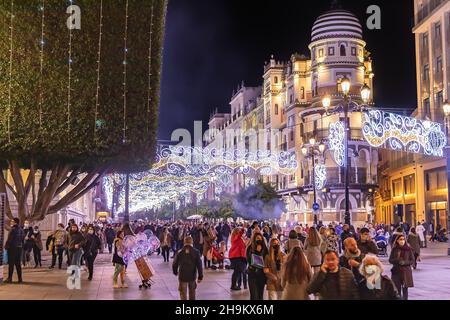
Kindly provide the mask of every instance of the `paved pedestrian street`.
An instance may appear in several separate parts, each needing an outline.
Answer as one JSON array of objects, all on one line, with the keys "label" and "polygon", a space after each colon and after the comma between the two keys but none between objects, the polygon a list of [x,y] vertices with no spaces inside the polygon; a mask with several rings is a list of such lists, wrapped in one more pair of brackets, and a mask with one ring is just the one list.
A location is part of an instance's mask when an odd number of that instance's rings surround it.
[{"label": "paved pedestrian street", "polygon": [[[113,289],[112,284],[113,267],[110,262],[111,258],[109,254],[101,254],[96,263],[93,281],[87,281],[87,273],[83,271],[82,275],[81,290],[69,290],[66,285],[67,275],[65,270],[50,270],[46,267],[41,269],[25,268],[24,273],[24,284],[6,284],[0,285],[0,300],[179,300],[178,289],[177,277],[172,274],[171,263],[164,263],[162,257],[156,255],[150,258],[156,272],[152,288],[148,290],[139,290],[140,277],[134,264],[130,265],[127,272],[128,289]],[[447,244],[441,243],[439,244],[429,244],[429,248],[423,250],[422,261],[414,272],[415,287],[410,290],[410,299],[419,300],[450,300],[450,258],[446,256],[447,250]],[[206,270],[203,282],[198,285],[197,300],[249,300],[249,295],[248,289],[237,292],[230,292],[231,270]],[[390,276],[390,267],[387,262],[387,258],[381,258],[385,266],[386,273]],[[46,256],[44,264],[48,266],[50,256]]]}]

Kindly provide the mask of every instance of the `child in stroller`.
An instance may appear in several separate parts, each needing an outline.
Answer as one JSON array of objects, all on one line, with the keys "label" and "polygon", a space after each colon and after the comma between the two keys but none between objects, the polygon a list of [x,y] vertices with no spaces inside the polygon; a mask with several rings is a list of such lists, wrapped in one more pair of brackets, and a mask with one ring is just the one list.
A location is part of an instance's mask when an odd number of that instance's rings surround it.
[{"label": "child in stroller", "polygon": [[375,238],[375,241],[379,251],[378,255],[381,256],[388,256],[387,251],[388,242],[387,239],[384,234],[383,230],[378,230],[377,235]]}]

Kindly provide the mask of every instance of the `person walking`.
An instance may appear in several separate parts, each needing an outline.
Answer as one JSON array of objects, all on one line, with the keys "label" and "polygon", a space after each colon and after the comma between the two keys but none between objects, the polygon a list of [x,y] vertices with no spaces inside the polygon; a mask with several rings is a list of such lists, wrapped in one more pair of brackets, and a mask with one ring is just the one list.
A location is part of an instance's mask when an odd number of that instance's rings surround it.
[{"label": "person walking", "polygon": [[251,238],[249,247],[247,247],[246,254],[248,265],[248,282],[250,293],[250,300],[263,300],[264,288],[266,284],[266,276],[264,273],[264,264],[265,258],[268,253],[268,250],[262,233],[258,231],[254,231]]},{"label": "person walking", "polygon": [[309,264],[305,255],[300,247],[293,247],[288,255],[287,254],[286,261],[282,266],[281,279],[281,283],[283,290],[281,300],[309,300],[309,296],[306,289],[312,277],[312,272],[310,264]]},{"label": "person walking", "polygon": [[363,280],[363,278],[359,271],[360,266],[364,257],[361,251],[358,247],[357,241],[353,238],[348,237],[344,242],[344,254],[340,257],[339,262],[340,266],[349,270],[353,273],[355,279],[358,284]]},{"label": "person walking", "polygon": [[428,227],[428,230],[430,234],[430,242],[435,242],[435,229],[434,224],[431,220]]},{"label": "person walking", "polygon": [[340,267],[338,253],[334,251],[327,251],[324,255],[324,262],[321,267],[319,272],[315,274],[312,280],[307,287],[307,294],[318,294],[320,300],[359,300],[359,294],[358,287],[352,272],[345,268]]},{"label": "person walking", "polygon": [[86,260],[86,264],[88,269],[88,280],[91,281],[93,277],[94,267],[94,263],[99,251],[102,246],[101,241],[96,232],[94,226],[90,225],[87,230],[86,241],[83,247],[84,255]]},{"label": "person walking", "polygon": [[420,223],[418,222],[416,227],[415,230],[415,231],[419,237],[420,245],[421,248],[425,248],[426,246],[425,232],[426,230],[424,226]]},{"label": "person walking", "polygon": [[29,266],[31,261],[31,253],[33,249],[34,245],[34,241],[32,237],[33,235],[33,229],[30,224],[29,220],[25,220],[23,229],[24,233],[24,243],[22,255],[23,265],[25,267]]},{"label": "person walking", "polygon": [[284,246],[285,252],[287,254],[289,254],[292,249],[296,247],[304,248],[302,243],[298,238],[298,234],[295,230],[291,230],[289,233],[288,238],[288,242],[287,240]]},{"label": "person walking", "polygon": [[339,252],[339,238],[335,231],[336,230],[332,227],[330,227],[326,236],[326,251],[330,250],[334,251]]},{"label": "person walking", "polygon": [[69,255],[70,265],[73,265],[80,266],[81,261],[81,257],[83,253],[82,248],[85,242],[85,239],[83,235],[79,230],[79,228],[77,224],[72,224],[67,238]]},{"label": "person walking", "polygon": [[383,274],[383,267],[379,259],[375,256],[366,256],[362,262],[360,268],[360,274],[365,278],[359,284],[359,291],[361,300],[400,300],[400,297],[393,281],[387,276]]},{"label": "person walking", "polygon": [[112,254],[113,243],[116,236],[114,230],[110,224],[108,224],[104,232],[109,254]]},{"label": "person walking", "polygon": [[[123,259],[123,256],[125,249],[123,245],[124,234],[124,230],[118,230],[116,236],[116,237],[113,243],[113,257],[112,261],[115,268],[113,278],[113,289],[124,288],[129,288],[125,282],[125,263]],[[120,274],[121,286],[118,285],[118,278]]]},{"label": "person walking", "polygon": [[243,279],[244,289],[247,289],[247,281],[245,271],[247,262],[246,257],[246,246],[243,237],[245,233],[245,228],[234,228],[231,234],[231,246],[228,254],[233,271],[231,279],[231,290],[236,291],[241,290],[241,280]]},{"label": "person walking", "polygon": [[284,255],[281,249],[280,245],[280,241],[276,238],[272,238],[269,243],[269,254],[265,256],[264,267],[264,272],[267,277],[266,286],[268,293],[269,300],[280,300],[282,295],[283,288],[281,284],[281,268],[284,261]]},{"label": "person walking", "polygon": [[419,235],[417,233],[415,228],[411,228],[410,231],[409,235],[407,237],[407,242],[413,251],[414,256],[414,260],[413,269],[417,269],[417,261],[420,261],[421,243]]},{"label": "person walking", "polygon": [[184,240],[184,246],[175,256],[172,267],[174,275],[179,277],[179,291],[181,300],[196,300],[196,293],[197,283],[200,283],[203,279],[203,270],[200,252],[193,247],[193,240],[191,236],[187,236]]},{"label": "person walking", "polygon": [[320,245],[321,255],[323,256],[324,254],[327,250],[327,241],[328,229],[325,227],[323,226],[319,228],[319,233],[321,241]]},{"label": "person walking", "polygon": [[226,250],[228,250],[228,245],[229,239],[231,232],[231,228],[228,222],[224,221],[223,225],[222,226],[220,231],[221,233],[222,238],[225,243],[226,247]]},{"label": "person walking", "polygon": [[348,238],[350,237],[355,238],[355,236],[353,232],[351,230],[349,225],[348,224],[344,224],[342,228],[341,239],[342,246],[342,250],[345,250],[344,245],[344,241]]},{"label": "person walking", "polygon": [[413,276],[411,266],[414,265],[414,255],[413,251],[406,242],[406,239],[404,235],[400,235],[402,236],[397,237],[390,255],[389,262],[394,266],[391,270],[392,274],[392,279],[396,286],[398,291],[401,295],[403,300],[408,300],[408,288],[414,287]]},{"label": "person walking", "polygon": [[8,277],[5,281],[5,283],[12,283],[13,275],[15,266],[18,278],[18,283],[22,283],[22,265],[21,267],[22,259],[22,252],[24,244],[24,239],[25,237],[23,229],[20,226],[20,221],[18,218],[14,218],[10,223],[11,229],[8,235],[7,240],[5,244],[5,249],[7,250],[8,260]]},{"label": "person walking", "polygon": [[311,266],[314,273],[318,273],[322,262],[322,254],[320,249],[321,245],[321,240],[320,236],[315,227],[310,227],[309,230],[307,239],[305,241],[305,253],[308,261]]},{"label": "person walking", "polygon": [[360,229],[359,235],[360,235],[358,240],[357,241],[356,240],[358,249],[361,250],[362,255],[362,259],[363,258],[368,254],[370,253],[374,255],[378,255],[379,251],[377,246],[375,242],[372,239],[369,229],[364,227]]},{"label": "person walking", "polygon": [[163,232],[160,238],[161,247],[162,255],[164,259],[164,262],[169,262],[170,252],[171,245],[172,241],[172,236],[167,227],[165,227]]},{"label": "person walking", "polygon": [[46,245],[48,250],[52,255],[52,260],[50,268],[52,270],[55,266],[58,257],[58,266],[60,270],[62,267],[62,263],[65,250],[65,244],[67,241],[67,233],[62,223],[60,223],[55,231],[48,237]]},{"label": "person walking", "polygon": [[33,234],[31,237],[34,243],[32,248],[35,265],[35,267],[33,268],[42,267],[41,251],[43,250],[42,240],[41,235],[41,233],[38,226],[33,227]]}]

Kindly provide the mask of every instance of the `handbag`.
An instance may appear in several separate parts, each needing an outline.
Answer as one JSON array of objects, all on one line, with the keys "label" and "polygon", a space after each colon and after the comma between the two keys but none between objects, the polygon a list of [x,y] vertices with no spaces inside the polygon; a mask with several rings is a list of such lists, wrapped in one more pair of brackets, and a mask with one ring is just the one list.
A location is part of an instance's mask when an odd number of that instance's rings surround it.
[{"label": "handbag", "polygon": [[264,261],[262,256],[256,254],[252,254],[251,257],[251,266],[257,269],[263,269],[264,267]]}]

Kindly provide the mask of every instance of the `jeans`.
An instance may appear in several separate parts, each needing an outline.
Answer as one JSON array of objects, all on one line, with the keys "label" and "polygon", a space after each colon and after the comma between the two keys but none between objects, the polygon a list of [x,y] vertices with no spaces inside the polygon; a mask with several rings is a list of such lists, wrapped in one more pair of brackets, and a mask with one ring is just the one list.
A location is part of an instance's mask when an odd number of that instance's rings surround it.
[{"label": "jeans", "polygon": [[41,250],[36,246],[34,246],[33,249],[33,254],[36,268],[38,266],[42,266],[41,255]]},{"label": "jeans", "polygon": [[113,243],[109,243],[107,244],[109,253],[112,254],[112,247]]},{"label": "jeans", "polygon": [[71,265],[75,265],[80,266],[81,261],[81,257],[83,253],[81,249],[77,249],[74,251],[69,251],[70,266]]},{"label": "jeans", "polygon": [[23,248],[11,248],[7,250],[8,258],[8,280],[12,280],[14,269],[15,266],[17,273],[19,282],[23,281],[22,280],[22,272],[21,263]]},{"label": "jeans", "polygon": [[161,246],[162,253],[163,259],[164,257],[164,262],[168,262],[169,260],[170,247],[168,246],[163,246],[162,248]]},{"label": "jeans", "polygon": [[86,264],[88,269],[89,277],[89,279],[92,279],[93,275],[94,268],[94,264],[97,254],[90,254],[86,256],[85,255],[86,260]]},{"label": "jeans", "polygon": [[257,271],[249,271],[248,276],[248,282],[250,293],[250,300],[259,300],[259,301],[263,300],[264,290],[264,288],[266,284],[266,277],[261,269]]},{"label": "jeans", "polygon": [[58,245],[53,250],[52,258],[52,262],[51,267],[54,267],[56,264],[57,256],[58,258],[58,266],[60,270],[62,268],[62,264],[64,252],[65,250],[63,246],[62,245]]},{"label": "jeans", "polygon": [[193,282],[180,282],[179,285],[180,299],[183,300],[188,300],[188,297],[187,292],[189,292],[189,300],[196,300],[196,291],[197,285],[195,281],[191,281]]},{"label": "jeans", "polygon": [[225,236],[224,234],[223,238],[223,242],[224,241],[226,246],[226,250],[228,250],[228,244],[229,236]]},{"label": "jeans", "polygon": [[231,281],[231,287],[240,287],[242,282],[242,278],[244,278],[244,286],[247,287],[247,282],[245,268],[246,270],[246,263],[245,259],[241,258],[232,258],[230,260],[233,271]]}]

